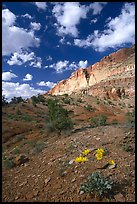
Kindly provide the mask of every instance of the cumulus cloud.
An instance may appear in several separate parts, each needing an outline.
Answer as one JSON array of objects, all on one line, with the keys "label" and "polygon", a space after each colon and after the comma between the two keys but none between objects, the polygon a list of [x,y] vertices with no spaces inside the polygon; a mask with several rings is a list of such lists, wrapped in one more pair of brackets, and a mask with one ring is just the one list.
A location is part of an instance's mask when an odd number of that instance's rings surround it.
[{"label": "cumulus cloud", "polygon": [[35,57],[37,58],[28,65],[38,68],[41,68],[42,66],[42,59],[40,57]]},{"label": "cumulus cloud", "polygon": [[35,30],[40,30],[41,26],[41,24],[40,23],[32,22],[31,21],[31,25],[30,23],[32,29]]},{"label": "cumulus cloud", "polygon": [[76,25],[80,23],[80,21],[82,18],[86,18],[87,13],[89,9],[89,8],[83,5],[79,5],[81,4],[77,2],[67,2],[63,3],[59,3],[55,5],[52,11],[57,21],[58,22],[54,25],[56,26],[58,31],[58,35],[62,36],[67,34],[73,36],[73,37],[77,37],[78,35],[78,31],[76,27]]},{"label": "cumulus cloud", "polygon": [[43,94],[47,92],[45,91],[43,91],[39,89],[35,89],[28,84],[21,84],[17,82],[18,83],[8,82],[2,82],[2,95],[6,95],[5,96],[8,100],[9,102],[14,96],[16,97],[20,97],[20,96],[25,99],[32,97],[34,95]]},{"label": "cumulus cloud", "polygon": [[40,9],[45,10],[47,6],[45,2],[35,2],[35,5]]},{"label": "cumulus cloud", "polygon": [[133,3],[125,3],[121,11],[120,15],[114,18],[109,18],[107,19],[106,28],[103,32],[98,30],[94,31],[94,33],[88,36],[87,39],[83,40],[79,39],[74,39],[74,43],[76,46],[83,47],[93,47],[96,51],[100,51],[101,52],[106,50],[109,48],[117,48],[126,44],[126,43],[130,43],[134,44],[135,42],[135,4]]},{"label": "cumulus cloud", "polygon": [[9,81],[13,78],[19,77],[13,73],[9,72],[3,72],[2,75],[2,80],[5,81]]},{"label": "cumulus cloud", "polygon": [[79,61],[79,64],[78,62],[79,67],[84,68],[86,68],[88,63],[87,59],[86,61]]},{"label": "cumulus cloud", "polygon": [[11,57],[7,62],[9,65],[21,65],[25,63],[30,62],[29,65],[30,66],[41,68],[42,63],[42,59],[40,57],[36,57],[35,53],[33,52],[29,53],[26,51],[22,51],[22,50],[19,52],[14,52],[12,56]]},{"label": "cumulus cloud", "polygon": [[88,6],[82,5],[78,2],[67,2],[63,3],[56,3],[52,11],[52,12],[55,17],[57,21],[57,23],[53,24],[56,26],[58,35],[61,36],[69,35],[73,37],[77,37],[79,33],[79,32],[76,26],[79,24],[81,19],[85,19],[87,18],[87,14],[91,9],[93,15],[100,14],[101,11],[106,3],[104,2],[96,2],[92,3],[89,5]]},{"label": "cumulus cloud", "polygon": [[25,63],[34,59],[35,57],[35,56],[34,52],[29,53],[26,51],[23,52],[23,51],[19,52],[14,52],[12,56],[11,57],[7,62],[9,65],[21,65]]},{"label": "cumulus cloud", "polygon": [[57,73],[62,73],[64,69],[66,69],[69,62],[70,61],[64,60],[66,61],[58,61],[58,62],[53,64],[48,67],[51,68],[55,69]]},{"label": "cumulus cloud", "polygon": [[15,26],[16,20],[16,16],[8,9],[3,9],[2,12],[2,55],[3,55],[7,56],[13,53],[21,50],[22,49],[27,49],[31,47],[38,47],[40,42],[40,39],[36,37],[35,38],[34,32],[30,31],[29,31],[26,29]]},{"label": "cumulus cloud", "polygon": [[56,83],[48,81],[46,82],[42,81],[36,84],[39,86],[46,86],[50,88],[53,88],[56,84]]},{"label": "cumulus cloud", "polygon": [[33,77],[32,75],[28,73],[28,75],[27,73],[23,80],[24,81],[31,81]]},{"label": "cumulus cloud", "polygon": [[79,68],[83,68],[87,67],[88,61],[86,60],[87,61],[82,61],[82,60],[77,63],[76,62],[72,62],[70,63],[69,61],[65,60],[63,61],[59,61],[56,63],[54,63],[48,66],[45,66],[45,68],[51,68],[55,69],[56,73],[61,73],[68,70],[75,70]]}]

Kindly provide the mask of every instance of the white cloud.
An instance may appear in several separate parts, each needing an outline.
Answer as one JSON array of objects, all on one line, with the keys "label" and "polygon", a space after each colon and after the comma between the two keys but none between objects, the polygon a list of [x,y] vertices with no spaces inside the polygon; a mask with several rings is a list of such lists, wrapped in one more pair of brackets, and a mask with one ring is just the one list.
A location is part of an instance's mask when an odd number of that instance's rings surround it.
[{"label": "white cloud", "polygon": [[47,61],[52,61],[53,58],[50,56],[48,56],[47,59]]},{"label": "white cloud", "polygon": [[35,2],[35,5],[40,9],[45,10],[47,6],[45,2]]},{"label": "white cloud", "polygon": [[[103,8],[107,3],[103,2],[96,2],[92,3],[89,5],[88,6],[82,5],[78,2],[66,2],[64,3],[56,3],[52,11],[52,12],[55,17],[57,21],[58,22],[54,24],[57,29],[57,33],[60,37],[61,36],[69,35],[73,37],[78,37],[79,32],[76,26],[79,24],[81,19],[85,19],[87,18],[87,14],[91,9],[93,14],[93,15],[100,14]],[[63,39],[62,40],[63,42]]]},{"label": "white cloud", "polygon": [[73,36],[73,37],[77,37],[78,35],[78,31],[76,27],[80,22],[80,21],[82,18],[86,18],[87,13],[89,9],[89,7],[87,6],[81,5],[77,2],[67,2],[63,3],[59,3],[55,5],[52,11],[54,16],[56,17],[57,21],[57,23],[53,25],[55,25],[57,27],[58,35],[62,36],[67,34]]},{"label": "white cloud", "polygon": [[41,26],[41,24],[40,23],[32,22],[30,23],[32,24],[30,24],[33,30],[40,30]]},{"label": "white cloud", "polygon": [[27,62],[31,62],[30,63],[29,65],[35,67],[41,68],[42,63],[42,59],[40,57],[36,57],[35,53],[33,52],[29,53],[26,51],[22,51],[22,50],[19,52],[15,52],[7,62],[9,65],[21,65]]},{"label": "white cloud", "polygon": [[2,80],[7,81],[9,81],[13,78],[19,77],[13,73],[9,72],[3,72],[2,75]]},{"label": "white cloud", "polygon": [[66,69],[69,62],[70,61],[64,60],[66,61],[58,61],[58,62],[53,64],[48,67],[53,68],[55,69],[57,73],[62,73],[64,69],[65,70]]},{"label": "white cloud", "polygon": [[17,82],[18,83],[8,82],[2,82],[2,95],[6,95],[5,96],[8,100],[9,102],[14,96],[16,97],[20,97],[20,96],[25,99],[29,98],[34,95],[43,94],[47,92],[45,91],[43,91],[39,89],[35,89],[28,84],[20,84]]},{"label": "white cloud", "polygon": [[38,47],[40,42],[40,39],[35,37],[34,32],[30,31],[27,31],[27,29],[22,28],[15,26],[16,16],[8,9],[3,9],[2,12],[2,55],[9,55],[12,53],[19,51],[23,48],[23,49],[27,49],[30,47]]},{"label": "white cloud", "polygon": [[32,18],[32,16],[27,13],[23,15],[20,15],[25,18],[27,18],[31,20]]},{"label": "white cloud", "polygon": [[105,4],[106,6],[107,2],[95,2],[91,4],[90,3],[90,8],[93,9],[93,15],[95,15],[100,14],[100,13],[104,7]]},{"label": "white cloud", "polygon": [[79,61],[79,64],[78,62],[79,67],[84,68],[86,68],[88,63],[87,59],[86,61]]},{"label": "white cloud", "polygon": [[63,61],[59,61],[56,63],[54,63],[48,66],[45,66],[45,68],[52,68],[56,70],[56,73],[61,73],[68,70],[75,70],[79,68],[83,68],[87,67],[88,62],[87,60],[83,61],[82,60],[77,63],[75,62],[70,63],[69,61],[65,60]]},{"label": "white cloud", "polygon": [[21,65],[29,61],[34,60],[35,56],[34,52],[32,52],[30,53],[21,51],[21,52],[18,53],[18,52],[13,53],[13,54],[9,60],[6,62],[10,65],[16,65],[14,64],[18,65]]},{"label": "white cloud", "polygon": [[107,21],[106,27],[108,28],[103,31],[99,31],[99,30],[94,31],[94,33],[88,36],[87,39],[83,40],[79,39],[74,39],[74,43],[76,46],[83,47],[93,47],[96,51],[100,51],[101,52],[107,50],[107,48],[117,48],[121,46],[127,44],[125,43],[130,43],[134,44],[135,42],[135,7],[134,3],[125,3],[121,11],[120,15],[114,18],[108,18]]},{"label": "white cloud", "polygon": [[50,88],[53,88],[56,84],[56,83],[48,81],[46,82],[42,81],[36,84],[39,86],[46,86]]},{"label": "white cloud", "polygon": [[42,59],[40,57],[35,57],[37,58],[28,65],[38,68],[41,68],[42,66]]},{"label": "white cloud", "polygon": [[27,73],[23,80],[24,81],[31,81],[33,77],[32,75],[28,73],[28,75]]},{"label": "white cloud", "polygon": [[104,32],[102,33],[97,32],[99,33],[97,35],[92,42],[94,48],[99,51],[104,51],[109,47],[116,48],[122,45],[122,44],[131,43],[133,44],[135,41],[135,5],[132,3],[125,3],[120,15],[117,17],[113,19],[108,22],[107,27],[109,29],[104,30]]}]

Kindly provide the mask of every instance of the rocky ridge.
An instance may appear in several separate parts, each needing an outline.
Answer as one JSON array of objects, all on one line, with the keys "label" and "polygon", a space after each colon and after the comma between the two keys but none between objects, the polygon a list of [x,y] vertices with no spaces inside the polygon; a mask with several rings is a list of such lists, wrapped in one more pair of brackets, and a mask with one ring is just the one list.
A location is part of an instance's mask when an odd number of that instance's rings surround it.
[{"label": "rocky ridge", "polygon": [[135,45],[130,48],[124,48],[117,51],[109,55],[104,57],[101,61],[94,64],[86,68],[81,68],[72,73],[71,75],[68,79],[60,81],[59,83],[48,92],[48,94],[55,95],[60,95],[67,94],[69,95],[73,93],[82,93],[97,96],[101,94],[101,98],[103,96],[110,98],[111,97],[115,98],[115,99],[123,94],[130,95],[130,94],[134,95],[135,90],[134,88],[135,78],[134,80],[135,74]]}]

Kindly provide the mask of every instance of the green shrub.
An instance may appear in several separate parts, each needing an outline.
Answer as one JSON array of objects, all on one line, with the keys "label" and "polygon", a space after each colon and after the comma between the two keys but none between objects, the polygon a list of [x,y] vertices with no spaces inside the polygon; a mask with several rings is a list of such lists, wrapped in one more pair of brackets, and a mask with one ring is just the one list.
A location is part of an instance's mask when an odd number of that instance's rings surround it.
[{"label": "green shrub", "polygon": [[126,144],[123,145],[123,150],[128,152],[132,152],[133,150],[133,149],[130,145]]},{"label": "green shrub", "polygon": [[63,102],[66,104],[70,104],[70,99],[68,98],[63,98]]},{"label": "green shrub", "polygon": [[22,102],[24,102],[24,99],[21,97],[14,97],[12,98],[10,103],[12,104],[16,104]]},{"label": "green shrub", "polygon": [[25,136],[23,135],[17,135],[16,138],[16,142],[23,141],[21,140],[25,139]]},{"label": "green shrub", "polygon": [[3,159],[3,168],[7,169],[11,169],[11,168],[15,167],[15,164],[12,157],[7,157],[6,155]]},{"label": "green shrub", "polygon": [[115,119],[113,119],[111,123],[113,125],[117,125],[118,123],[119,122]]},{"label": "green shrub", "polygon": [[89,105],[84,106],[85,109],[89,111],[94,111],[96,109],[92,108],[92,106],[88,104]]},{"label": "green shrub", "polygon": [[36,144],[33,150],[33,153],[39,153],[45,148],[45,144],[43,143],[36,143]]},{"label": "green shrub", "polygon": [[130,128],[134,128],[135,126],[135,110],[131,111],[133,112],[127,112],[126,115],[126,119],[125,123],[126,127]]},{"label": "green shrub", "polygon": [[70,118],[69,117],[69,112],[60,105],[57,100],[49,99],[48,102],[48,115],[47,120],[49,124],[48,124],[51,130],[55,131],[59,131],[60,132],[62,130],[72,129],[73,128],[73,124]]},{"label": "green shrub", "polygon": [[101,126],[105,126],[107,123],[106,124],[107,116],[102,114],[103,115],[99,115],[91,118],[91,126],[94,127]]},{"label": "green shrub", "polygon": [[87,181],[82,184],[80,188],[80,190],[85,192],[86,193],[94,193],[100,196],[105,194],[109,193],[109,192],[112,188],[112,186],[113,182],[102,176],[97,172],[93,172],[90,176],[87,177]]},{"label": "green shrub", "polygon": [[14,154],[20,154],[20,150],[19,147],[15,147],[12,152]]}]

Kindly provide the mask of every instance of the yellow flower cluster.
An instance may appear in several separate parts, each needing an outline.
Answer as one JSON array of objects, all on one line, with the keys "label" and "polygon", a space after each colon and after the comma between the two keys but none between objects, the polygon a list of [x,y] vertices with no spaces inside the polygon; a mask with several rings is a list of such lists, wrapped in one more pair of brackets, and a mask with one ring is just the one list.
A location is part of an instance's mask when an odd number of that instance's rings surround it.
[{"label": "yellow flower cluster", "polygon": [[81,163],[80,162],[82,163],[88,160],[87,159],[86,157],[79,156],[81,157],[77,157],[75,160],[75,162]]},{"label": "yellow flower cluster", "polygon": [[89,149],[85,149],[82,153],[84,156],[80,156],[75,159],[75,162],[82,163],[88,160],[86,159],[88,158],[84,157],[91,151]]},{"label": "yellow flower cluster", "polygon": [[111,165],[115,165],[115,164],[114,160],[110,160],[107,162]]},{"label": "yellow flower cluster", "polygon": [[94,156],[96,156],[97,160],[101,160],[103,156],[104,150],[101,148],[99,148],[95,151],[98,153]]},{"label": "yellow flower cluster", "polygon": [[82,153],[85,157],[90,151],[89,149],[85,149]]}]

